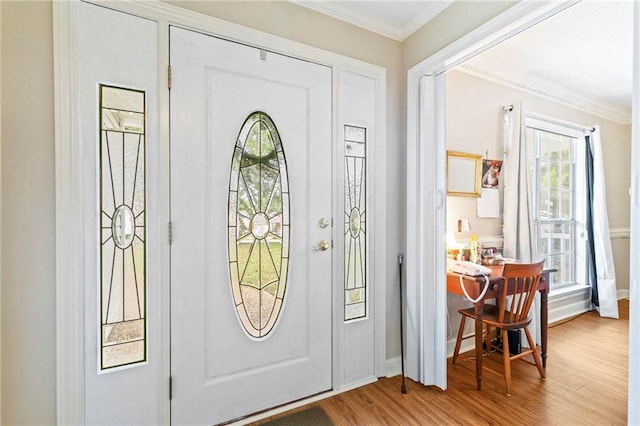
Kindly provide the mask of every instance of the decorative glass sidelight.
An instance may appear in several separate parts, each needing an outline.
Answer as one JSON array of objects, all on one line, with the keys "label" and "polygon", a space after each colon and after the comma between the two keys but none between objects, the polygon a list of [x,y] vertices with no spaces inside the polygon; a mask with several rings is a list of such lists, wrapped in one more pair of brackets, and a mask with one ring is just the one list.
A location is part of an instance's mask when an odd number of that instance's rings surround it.
[{"label": "decorative glass sidelight", "polygon": [[100,303],[101,337],[100,366],[102,370],[146,361],[146,257],[145,234],[146,225],[145,206],[145,92],[105,85],[99,85],[100,102],[99,196],[100,258]]},{"label": "decorative glass sidelight", "polygon": [[229,240],[228,244],[231,285],[237,314],[246,332],[253,338],[264,338],[273,330],[283,304],[287,280],[289,253],[289,193],[286,161],[279,133],[270,117],[262,112],[253,112],[245,121],[240,130],[232,158],[229,195]]},{"label": "decorative glass sidelight", "polygon": [[344,129],[345,133],[344,141],[345,145],[345,175],[344,224],[345,260],[344,264],[345,272],[345,321],[367,317],[367,266],[366,261],[367,257],[366,220],[366,206],[367,202],[366,181],[367,172],[366,161],[366,150],[367,128],[345,125]]}]

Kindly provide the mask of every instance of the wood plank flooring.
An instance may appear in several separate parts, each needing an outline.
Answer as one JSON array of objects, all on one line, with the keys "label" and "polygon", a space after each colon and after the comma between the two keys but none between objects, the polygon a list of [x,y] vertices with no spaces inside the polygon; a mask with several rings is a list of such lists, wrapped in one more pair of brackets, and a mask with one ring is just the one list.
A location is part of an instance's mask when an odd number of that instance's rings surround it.
[{"label": "wood plank flooring", "polygon": [[[483,391],[476,391],[473,351],[462,354],[461,360],[454,366],[448,359],[448,389],[443,391],[435,387],[426,387],[407,379],[407,394],[400,394],[401,377],[381,378],[378,382],[311,404],[322,407],[336,425],[484,425],[625,425],[627,417],[628,337],[629,300],[620,300],[620,320],[601,318],[593,311],[550,328],[546,380],[541,380],[535,366],[521,361],[512,362],[512,396],[506,397],[503,377],[487,372],[483,373]],[[498,371],[502,371],[500,354],[494,353],[486,356],[485,363]],[[283,414],[256,423],[256,425],[283,415]]]}]

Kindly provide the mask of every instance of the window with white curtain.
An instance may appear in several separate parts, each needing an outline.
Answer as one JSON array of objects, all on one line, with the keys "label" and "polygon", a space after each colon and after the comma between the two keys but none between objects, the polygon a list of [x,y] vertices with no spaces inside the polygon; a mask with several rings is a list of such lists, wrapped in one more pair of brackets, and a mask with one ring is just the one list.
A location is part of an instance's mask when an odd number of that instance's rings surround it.
[{"label": "window with white curtain", "polygon": [[584,238],[585,206],[585,144],[582,130],[535,118],[526,118],[526,133],[533,200],[533,220],[536,242],[537,256],[545,259],[545,268],[553,268],[558,271],[551,275],[551,291],[585,284],[585,242]]}]

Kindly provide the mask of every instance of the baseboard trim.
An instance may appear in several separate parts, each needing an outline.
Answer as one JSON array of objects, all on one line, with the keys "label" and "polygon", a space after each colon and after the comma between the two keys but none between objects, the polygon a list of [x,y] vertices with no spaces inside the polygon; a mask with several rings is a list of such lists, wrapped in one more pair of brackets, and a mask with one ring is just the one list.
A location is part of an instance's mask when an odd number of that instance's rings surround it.
[{"label": "baseboard trim", "polygon": [[578,294],[566,295],[549,301],[549,312],[548,310],[549,325],[581,314],[591,310],[591,305],[588,289]]},{"label": "baseboard trim", "polygon": [[629,299],[630,297],[630,290],[628,289],[618,289],[617,292],[617,298],[618,300],[623,299]]},{"label": "baseboard trim", "polygon": [[[459,353],[461,354],[475,349],[475,339],[471,337],[474,336],[474,333],[471,333],[462,340],[460,349]],[[454,348],[455,350],[455,345],[457,338],[452,338],[447,341],[447,358],[453,357]],[[465,338],[469,336],[471,338]]]},{"label": "baseboard trim", "polygon": [[398,375],[402,373],[401,362],[401,358],[402,357],[399,356],[392,358],[386,360],[385,378],[386,377],[392,377]]},{"label": "baseboard trim", "polygon": [[590,303],[587,302],[586,304],[582,303],[577,303],[554,310],[553,315],[550,311],[549,316],[549,324],[550,326],[554,324],[590,311],[591,310]]}]

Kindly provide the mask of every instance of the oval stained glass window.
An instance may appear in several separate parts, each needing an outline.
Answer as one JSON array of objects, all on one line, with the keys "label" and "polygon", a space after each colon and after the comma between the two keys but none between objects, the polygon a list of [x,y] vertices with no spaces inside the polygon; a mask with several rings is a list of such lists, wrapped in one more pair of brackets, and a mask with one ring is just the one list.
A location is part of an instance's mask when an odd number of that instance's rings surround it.
[{"label": "oval stained glass window", "polygon": [[232,159],[229,192],[229,239],[228,243],[230,276],[233,297],[239,319],[247,333],[254,338],[263,338],[273,330],[283,304],[287,280],[289,249],[289,197],[286,162],[279,134],[271,118],[263,112],[254,112],[246,119],[239,132]]}]

